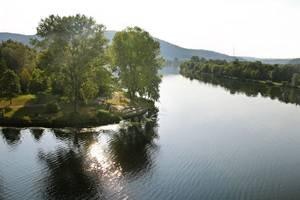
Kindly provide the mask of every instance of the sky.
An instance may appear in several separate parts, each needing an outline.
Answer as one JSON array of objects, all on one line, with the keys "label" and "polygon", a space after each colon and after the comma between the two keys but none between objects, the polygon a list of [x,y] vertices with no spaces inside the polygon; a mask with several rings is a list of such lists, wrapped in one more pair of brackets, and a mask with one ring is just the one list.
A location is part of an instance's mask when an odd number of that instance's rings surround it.
[{"label": "sky", "polygon": [[9,32],[25,34],[35,34],[36,28],[40,20],[52,14],[67,15],[73,15],[78,13],[94,17],[97,23],[104,24],[108,30],[114,30],[118,31],[130,26],[138,26],[146,30],[153,36],[167,41],[185,48],[202,49],[211,50],[230,55],[241,56],[247,56],[265,58],[293,58],[300,57],[300,0],[46,0],[3,0],[0,4],[0,32]]}]

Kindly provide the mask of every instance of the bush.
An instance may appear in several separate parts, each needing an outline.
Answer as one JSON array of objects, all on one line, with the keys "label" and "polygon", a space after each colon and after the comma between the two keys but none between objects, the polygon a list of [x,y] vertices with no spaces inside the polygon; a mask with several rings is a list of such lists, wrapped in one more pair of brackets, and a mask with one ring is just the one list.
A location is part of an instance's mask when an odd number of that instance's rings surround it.
[{"label": "bush", "polygon": [[53,113],[57,113],[60,109],[59,105],[56,103],[51,102],[50,104],[49,102],[46,106],[46,112],[50,114]]},{"label": "bush", "polygon": [[121,119],[117,116],[107,111],[103,110],[99,110],[96,115],[98,122],[99,123],[103,124],[110,123],[114,123],[120,120]]},{"label": "bush", "polygon": [[3,108],[3,110],[4,114],[9,112],[13,110],[12,109],[11,107],[7,107]]}]

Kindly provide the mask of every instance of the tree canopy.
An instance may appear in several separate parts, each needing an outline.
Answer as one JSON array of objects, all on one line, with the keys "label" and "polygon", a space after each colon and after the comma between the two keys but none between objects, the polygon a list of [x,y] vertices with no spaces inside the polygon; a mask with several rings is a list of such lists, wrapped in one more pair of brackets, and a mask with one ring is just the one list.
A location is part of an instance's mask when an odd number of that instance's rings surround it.
[{"label": "tree canopy", "polygon": [[41,49],[40,64],[43,68],[49,74],[54,85],[59,83],[59,86],[62,90],[63,94],[73,102],[74,106],[74,111],[77,111],[78,104],[80,100],[87,100],[95,97],[98,93],[100,85],[97,79],[99,74],[109,69],[104,67],[107,62],[105,52],[107,45],[107,39],[105,39],[104,34],[105,27],[103,25],[97,24],[93,18],[82,15],[79,15],[63,17],[52,15],[42,20],[37,28],[37,35],[39,39],[34,41],[35,46]]},{"label": "tree canopy", "polygon": [[36,66],[36,51],[28,46],[25,45],[21,43],[10,40],[4,42],[0,43],[0,68],[4,73],[5,69],[8,69],[13,70],[19,77],[20,78],[21,88],[23,92],[28,92],[29,83],[31,79],[31,74],[33,70]]},{"label": "tree canopy", "polygon": [[7,69],[3,74],[0,79],[0,96],[3,97],[10,99],[10,103],[12,103],[12,98],[18,95],[21,91],[20,86],[20,82],[19,78],[15,72],[9,69]]},{"label": "tree canopy", "polygon": [[117,67],[122,85],[124,87],[128,90],[129,97],[133,100],[136,96],[145,97],[156,101],[159,97],[159,83],[161,82],[161,78],[158,74],[158,70],[160,69],[162,61],[159,55],[160,53],[160,47],[159,43],[152,38],[149,33],[145,31],[138,27],[134,27],[132,28],[128,28],[120,32],[116,33],[112,43],[111,50],[113,60],[113,64]]},{"label": "tree canopy", "polygon": [[[67,119],[78,116],[83,113],[88,117],[97,115],[99,109],[107,110],[109,114],[113,109],[109,97],[114,98],[113,91],[123,94],[127,93],[131,100],[132,104],[126,99],[126,105],[121,107],[139,106],[144,107],[147,101],[150,105],[159,98],[159,85],[161,78],[158,72],[164,60],[160,57],[160,45],[149,33],[138,27],[129,28],[116,33],[111,44],[104,36],[105,26],[97,23],[92,17],[78,14],[71,16],[65,16],[51,15],[41,20],[37,27],[36,35],[28,46],[21,43],[9,40],[0,43],[0,98],[6,98],[11,99],[19,94],[33,96],[31,103],[40,106],[32,117],[43,118],[42,114],[47,112],[47,105],[58,105],[59,111],[56,117]],[[105,115],[99,113],[100,117]]]},{"label": "tree canopy", "polygon": [[298,75],[300,72],[300,67],[296,65],[276,65],[264,64],[258,61],[254,62],[242,61],[236,60],[232,62],[228,62],[224,60],[208,60],[192,57],[191,59],[181,64],[181,73],[185,75],[192,76],[197,76],[201,73],[208,73],[216,75],[216,76],[231,77],[242,79],[248,79],[260,81],[270,81],[288,84],[292,86],[296,86],[295,83],[297,83]]}]

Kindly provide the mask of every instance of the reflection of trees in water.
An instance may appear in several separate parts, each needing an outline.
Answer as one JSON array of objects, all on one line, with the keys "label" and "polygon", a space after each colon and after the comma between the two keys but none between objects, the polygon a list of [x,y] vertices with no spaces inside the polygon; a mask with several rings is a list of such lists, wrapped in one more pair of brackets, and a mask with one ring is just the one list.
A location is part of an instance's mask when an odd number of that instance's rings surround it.
[{"label": "reflection of trees in water", "polygon": [[151,168],[153,163],[152,159],[151,154],[154,153],[157,147],[154,142],[154,139],[158,137],[157,130],[157,123],[156,112],[155,117],[148,121],[141,121],[137,123],[135,122],[128,126],[120,129],[120,131],[112,136],[109,145],[112,158],[122,169],[123,172],[131,173],[135,174],[140,172],[144,173]]},{"label": "reflection of trees in water", "polygon": [[4,195],[3,182],[1,176],[0,177],[0,198],[1,200],[4,199]]},{"label": "reflection of trees in water", "polygon": [[251,97],[255,97],[259,95],[259,94],[264,97],[268,97],[272,99],[276,99],[282,102],[288,103],[292,103],[298,105],[300,104],[300,89],[282,87],[274,86],[270,86],[266,84],[262,84],[251,82],[241,81],[232,79],[228,79],[205,74],[203,74],[199,77],[197,77],[197,79],[205,83],[207,83],[218,86],[222,86],[232,94],[238,93],[245,94]]},{"label": "reflection of trees in water", "polygon": [[9,195],[12,191],[7,187],[6,186],[3,180],[3,177],[1,177],[1,170],[0,173],[0,200],[11,199],[10,197],[9,199]]},{"label": "reflection of trees in water", "polygon": [[46,199],[106,199],[101,194],[103,193],[99,190],[100,186],[97,182],[97,178],[88,170],[89,166],[87,166],[86,160],[88,152],[87,151],[89,147],[95,140],[95,135],[92,133],[79,133],[78,131],[66,132],[65,130],[55,129],[53,133],[57,139],[66,143],[67,147],[59,147],[53,152],[46,153],[41,151],[39,153],[39,158],[47,167],[48,176],[44,178],[45,190]]},{"label": "reflection of trees in water", "polygon": [[[109,156],[117,165],[121,167],[123,172],[137,173],[147,169],[151,168],[152,162],[151,154],[154,153],[157,148],[154,142],[154,139],[157,138],[157,115],[158,109],[156,108],[151,112],[149,112],[147,116],[139,117],[135,119],[128,123],[124,126],[117,132],[110,135],[110,139],[108,142],[109,150]],[[78,151],[82,153],[86,153],[91,145],[97,143],[97,133],[80,133],[79,131],[69,132],[58,129],[54,129],[53,132],[56,138],[67,143],[69,147],[73,148],[76,147]]]},{"label": "reflection of trees in water", "polygon": [[15,146],[20,143],[21,139],[21,137],[20,130],[15,128],[3,128],[1,132],[2,134],[2,136],[8,145],[13,146]]},{"label": "reflection of trees in water", "polygon": [[[119,166],[121,169],[121,174],[125,173],[136,174],[146,173],[151,167],[153,162],[151,155],[156,148],[153,140],[157,137],[156,124],[156,120],[150,120],[146,121],[138,119],[137,122],[131,122],[129,126],[123,127],[117,132],[111,132],[105,135],[109,137],[106,145],[102,146],[102,137],[97,137],[104,133],[90,133],[68,132],[57,130],[53,132],[56,138],[64,142],[66,146],[57,148],[54,152],[39,152],[39,160],[46,165],[46,170],[45,174],[49,174],[43,180],[43,187],[45,191],[45,199],[105,199],[105,197],[113,197],[113,199],[121,199],[127,196],[123,190],[124,185],[121,179],[116,173]],[[95,157],[91,157],[91,150],[94,149],[94,154],[96,153]],[[99,147],[101,151],[97,151]]]},{"label": "reflection of trees in water", "polygon": [[85,164],[85,155],[74,151],[73,149],[62,148],[58,148],[55,152],[49,153],[39,152],[39,158],[47,167],[48,176],[44,178],[44,182],[45,196],[46,199],[97,199],[99,198],[103,199],[98,191],[100,186],[97,184],[95,179],[89,171],[86,171],[87,167]]},{"label": "reflection of trees in water", "polygon": [[31,128],[30,131],[35,140],[38,141],[40,140],[43,134],[44,130],[40,128]]},{"label": "reflection of trees in water", "polygon": [[53,129],[53,132],[55,136],[58,140],[64,141],[66,143],[71,147],[81,147],[86,149],[84,150],[88,149],[89,146],[96,141],[97,134],[95,133],[81,133],[80,130],[77,130],[75,129],[71,131],[69,129],[69,131],[58,129]]}]

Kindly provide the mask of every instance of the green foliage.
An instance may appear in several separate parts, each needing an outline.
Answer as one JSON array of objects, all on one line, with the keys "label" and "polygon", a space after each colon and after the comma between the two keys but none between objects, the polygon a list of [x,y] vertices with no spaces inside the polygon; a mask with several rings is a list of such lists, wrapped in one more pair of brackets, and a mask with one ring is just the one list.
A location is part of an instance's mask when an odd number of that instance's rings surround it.
[{"label": "green foliage", "polygon": [[[300,72],[300,67],[295,65],[282,65],[284,66],[276,65],[264,64],[260,62],[252,62],[242,61],[236,60],[232,62],[228,62],[224,60],[209,60],[201,59],[193,57],[192,59],[181,64],[180,69],[181,73],[188,76],[195,77],[199,76],[202,73],[206,73],[213,74],[217,76],[230,77],[241,79],[246,79],[260,81],[264,81],[269,84],[272,82],[287,83],[291,84],[294,75]],[[297,86],[296,84],[292,86]]]},{"label": "green foliage", "polygon": [[96,113],[97,120],[98,122],[105,123],[112,123],[116,121],[119,121],[120,120],[119,117],[105,110],[98,110],[97,115]]},{"label": "green foliage", "polygon": [[61,107],[57,104],[59,103],[53,102],[46,104],[46,113],[50,114],[59,112],[60,108]]},{"label": "green foliage", "polygon": [[[108,48],[108,41],[104,35],[105,26],[96,23],[94,19],[83,15],[67,16],[58,16],[52,15],[40,21],[37,30],[37,38],[32,40],[33,48],[14,41],[8,41],[0,43],[0,96],[8,99],[0,99],[0,104],[10,108],[3,116],[8,124],[22,124],[53,125],[62,126],[78,124],[78,126],[111,123],[119,121],[120,116],[106,110],[98,110],[101,106],[95,107],[95,97],[108,97],[116,90],[125,89],[133,100],[131,105],[136,107],[141,99],[152,102],[159,98],[159,85],[161,78],[158,73],[163,61],[161,57],[159,44],[145,31],[137,27],[128,28],[121,32],[117,33],[111,48]],[[61,102],[62,108],[56,103],[50,102]],[[21,99],[29,94],[30,98]],[[16,98],[17,94],[23,94]],[[11,106],[7,100],[10,99]]]},{"label": "green foliage", "polygon": [[13,71],[9,69],[3,73],[3,74],[0,80],[0,96],[3,97],[10,99],[11,102],[12,100],[12,98],[16,96],[20,93],[21,89],[20,88],[20,80],[17,74]]},{"label": "green foliage", "polygon": [[300,85],[299,82],[300,84],[300,74],[298,73],[294,73],[292,77],[291,84],[292,86],[296,86]]},{"label": "green foliage", "polygon": [[37,54],[35,50],[21,43],[10,40],[3,42],[0,45],[0,69],[3,70],[8,69],[12,70],[19,76],[20,80],[21,88],[23,92],[27,92],[30,79],[31,79],[31,74],[32,70],[36,67],[36,54]]},{"label": "green foliage", "polygon": [[162,60],[159,56],[160,48],[159,43],[152,38],[149,33],[137,27],[132,28],[128,28],[123,31],[117,33],[113,39],[111,50],[112,58],[114,66],[117,66],[122,85],[124,87],[128,90],[129,97],[132,99],[135,99],[137,95],[141,97],[145,97],[156,101],[159,97],[159,83],[161,82],[161,78],[158,74],[158,70],[160,69]]},{"label": "green foliage", "polygon": [[40,58],[40,65],[48,67],[44,68],[51,78],[52,82],[61,83],[60,87],[63,88],[62,93],[74,103],[74,111],[77,112],[79,101],[94,98],[97,94],[99,87],[97,80],[97,75],[101,68],[103,68],[107,60],[105,57],[105,49],[107,45],[107,41],[104,36],[104,26],[97,24],[93,18],[89,18],[83,15],[63,17],[52,15],[41,21],[37,29],[37,35],[39,36],[39,40],[34,41],[34,44],[42,50]]},{"label": "green foliage", "polygon": [[32,77],[29,85],[29,89],[31,93],[35,94],[37,93],[46,91],[50,86],[49,87],[49,82],[47,77],[44,71],[40,70],[39,68],[35,68],[32,73]]}]

